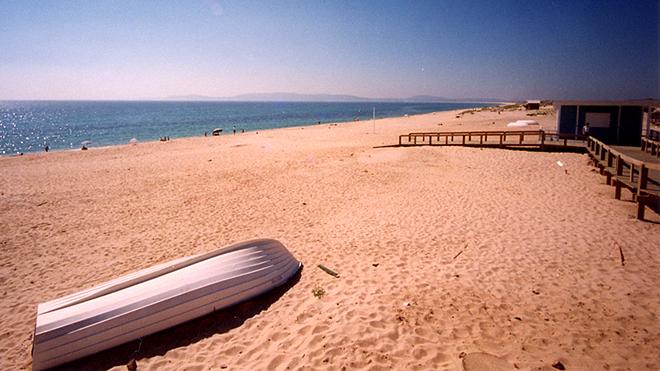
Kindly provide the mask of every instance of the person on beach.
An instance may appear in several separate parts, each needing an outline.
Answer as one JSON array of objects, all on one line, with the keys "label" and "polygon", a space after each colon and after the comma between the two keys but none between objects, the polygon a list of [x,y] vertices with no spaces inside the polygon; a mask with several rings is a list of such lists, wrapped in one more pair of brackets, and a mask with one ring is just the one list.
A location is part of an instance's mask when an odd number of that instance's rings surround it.
[{"label": "person on beach", "polygon": [[236,128],[237,127],[233,126],[233,134],[236,134]]},{"label": "person on beach", "polygon": [[49,150],[49,146],[47,146],[49,145],[45,146],[45,152],[48,152]]},{"label": "person on beach", "polygon": [[[582,134],[585,136],[589,136],[590,134],[590,125],[588,121],[583,127],[582,130]],[[583,139],[583,143],[585,140],[586,139]]]}]

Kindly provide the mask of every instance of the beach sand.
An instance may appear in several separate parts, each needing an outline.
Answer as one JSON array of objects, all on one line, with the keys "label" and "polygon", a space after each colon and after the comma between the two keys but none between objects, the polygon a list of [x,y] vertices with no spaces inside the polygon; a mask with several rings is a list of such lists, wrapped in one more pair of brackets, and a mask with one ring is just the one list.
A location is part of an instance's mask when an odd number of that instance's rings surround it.
[{"label": "beach sand", "polygon": [[[261,297],[187,324],[68,365],[65,369],[125,370],[130,358],[143,370],[462,370],[461,356],[480,351],[498,356],[520,370],[556,370],[550,365],[559,360],[567,370],[660,370],[660,221],[655,213],[647,212],[648,221],[637,221],[629,192],[620,201],[583,154],[446,147],[374,148],[398,143],[398,135],[413,131],[494,130],[527,116],[525,111],[481,112],[458,115],[454,112],[188,139],[76,151],[42,153],[0,158],[0,361],[1,369],[31,369],[31,341],[37,305],[146,267],[256,237],[279,239],[305,266],[287,285]],[[533,117],[546,128],[555,128],[555,114]],[[336,279],[317,267],[321,264],[340,274]],[[318,287],[325,292],[320,298],[312,293]]]}]

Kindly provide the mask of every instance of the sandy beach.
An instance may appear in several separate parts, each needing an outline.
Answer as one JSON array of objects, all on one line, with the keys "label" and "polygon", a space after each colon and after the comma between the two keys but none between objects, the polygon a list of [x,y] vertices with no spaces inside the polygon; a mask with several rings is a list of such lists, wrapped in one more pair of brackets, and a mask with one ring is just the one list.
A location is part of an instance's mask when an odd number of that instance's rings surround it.
[{"label": "sandy beach", "polygon": [[[548,129],[555,126],[556,114],[528,117],[526,111],[484,111],[461,114],[457,111],[415,116],[146,143],[80,151],[40,153],[0,159],[0,365],[3,370],[31,369],[31,344],[37,305],[159,263],[208,251],[256,236],[280,240],[305,267],[287,285],[262,297],[187,324],[68,365],[65,369],[125,370],[129,360],[135,359],[140,370],[462,370],[462,355],[483,351],[501,357],[514,369],[549,371],[557,360],[568,370],[660,370],[660,217],[648,210],[647,221],[638,221],[629,191],[619,200],[583,154],[446,147],[376,148],[397,143],[399,135],[414,131],[501,130],[511,121],[532,118]],[[316,267],[321,264],[339,273],[338,279]],[[319,298],[312,293],[319,287],[325,293]]]}]

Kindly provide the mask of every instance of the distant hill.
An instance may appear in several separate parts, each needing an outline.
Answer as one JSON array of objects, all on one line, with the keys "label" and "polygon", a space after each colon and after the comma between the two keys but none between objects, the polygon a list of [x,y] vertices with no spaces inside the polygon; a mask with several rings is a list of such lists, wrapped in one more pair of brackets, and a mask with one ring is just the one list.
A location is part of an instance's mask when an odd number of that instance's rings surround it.
[{"label": "distant hill", "polygon": [[357,96],[349,95],[315,94],[279,93],[257,93],[253,94],[246,94],[229,97],[211,97],[199,95],[192,95],[172,96],[165,98],[165,100],[178,101],[252,101],[256,102],[260,101],[295,102],[405,102],[414,102],[419,103],[426,102],[430,103],[451,102],[498,102],[502,100],[494,99],[454,99],[425,95],[419,95],[407,98],[366,98]]},{"label": "distant hill", "polygon": [[240,95],[229,98],[229,100],[248,101],[273,101],[296,102],[358,102],[371,101],[367,98],[362,98],[357,96],[347,95],[314,94],[279,93],[265,93],[263,94],[258,93],[254,94],[248,94]]}]

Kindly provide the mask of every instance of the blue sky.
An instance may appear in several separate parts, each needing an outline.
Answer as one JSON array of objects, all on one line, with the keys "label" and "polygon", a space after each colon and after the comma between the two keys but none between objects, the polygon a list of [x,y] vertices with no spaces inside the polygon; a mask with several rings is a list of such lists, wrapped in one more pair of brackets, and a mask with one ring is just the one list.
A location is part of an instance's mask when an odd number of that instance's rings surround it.
[{"label": "blue sky", "polygon": [[221,97],[252,93],[348,94],[371,98],[390,98],[429,95],[451,98],[470,98],[580,100],[660,99],[660,1],[649,0],[599,1],[413,1],[379,1],[307,0],[303,1],[145,0],[65,1],[0,0],[0,99],[140,99],[192,94]]}]

